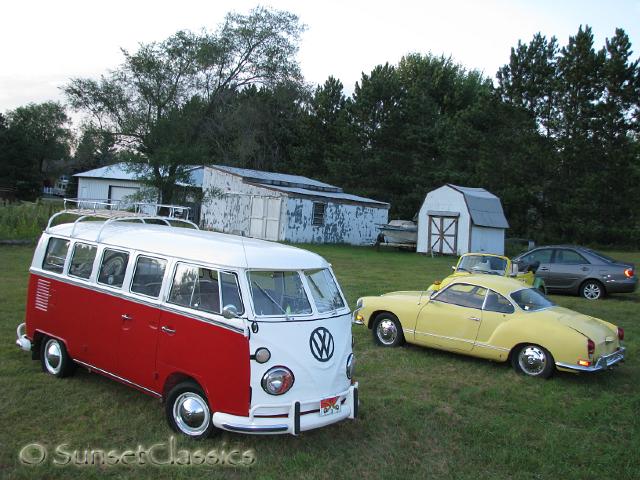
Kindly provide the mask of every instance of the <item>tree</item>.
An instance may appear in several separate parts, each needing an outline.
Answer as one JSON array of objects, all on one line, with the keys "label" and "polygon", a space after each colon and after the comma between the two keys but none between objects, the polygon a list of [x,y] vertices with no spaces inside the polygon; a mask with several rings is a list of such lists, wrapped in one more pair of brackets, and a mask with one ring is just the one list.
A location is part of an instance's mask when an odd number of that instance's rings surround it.
[{"label": "tree", "polygon": [[246,15],[229,13],[217,31],[198,34],[182,31],[159,43],[144,44],[133,54],[123,50],[124,64],[98,80],[74,78],[64,89],[72,107],[90,113],[95,128],[113,135],[119,147],[130,150],[137,161],[132,167],[145,176],[150,184],[158,189],[163,202],[171,202],[176,181],[185,178],[188,164],[210,162],[202,141],[203,137],[215,135],[219,114],[228,96],[252,85],[272,86],[285,81],[301,81],[298,64],[295,60],[299,37],[304,28],[294,14],[258,7]]}]

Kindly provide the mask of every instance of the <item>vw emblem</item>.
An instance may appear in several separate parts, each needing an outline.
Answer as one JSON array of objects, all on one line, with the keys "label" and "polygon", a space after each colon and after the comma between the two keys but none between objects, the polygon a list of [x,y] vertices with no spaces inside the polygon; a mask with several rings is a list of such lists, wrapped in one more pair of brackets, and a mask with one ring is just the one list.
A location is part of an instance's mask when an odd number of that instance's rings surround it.
[{"label": "vw emblem", "polygon": [[311,334],[309,342],[311,352],[316,359],[321,362],[326,362],[332,358],[334,351],[334,340],[329,330],[324,327],[318,327]]}]

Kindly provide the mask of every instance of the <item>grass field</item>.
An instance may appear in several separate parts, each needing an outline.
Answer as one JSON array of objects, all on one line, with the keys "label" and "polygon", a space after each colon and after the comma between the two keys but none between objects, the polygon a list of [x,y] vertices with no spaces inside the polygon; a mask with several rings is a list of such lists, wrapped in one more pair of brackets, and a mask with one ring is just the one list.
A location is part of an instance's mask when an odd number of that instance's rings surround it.
[{"label": "grass field", "polygon": [[[593,303],[574,297],[552,296],[557,303],[613,322],[625,328],[629,360],[618,369],[593,376],[560,374],[547,381],[519,377],[508,366],[417,347],[385,349],[374,346],[369,330],[354,325],[357,377],[360,383],[361,419],[294,436],[255,437],[226,433],[199,443],[176,439],[180,449],[254,451],[255,463],[249,467],[191,466],[56,466],[47,461],[41,466],[24,466],[18,460],[18,454],[24,445],[38,442],[52,452],[56,445],[67,444],[66,451],[90,449],[123,450],[167,442],[171,434],[159,401],[100,376],[79,369],[74,378],[59,380],[41,373],[40,365],[14,346],[15,326],[23,320],[28,268],[32,247],[0,247],[0,445],[0,476],[4,478],[268,478],[348,478],[563,479],[638,478],[640,465],[640,368],[637,361],[640,344],[640,293],[615,296]],[[451,258],[431,258],[409,253],[334,246],[310,246],[332,263],[352,307],[359,296],[400,289],[421,289],[450,272]],[[616,257],[640,263],[640,253],[611,253]]]}]

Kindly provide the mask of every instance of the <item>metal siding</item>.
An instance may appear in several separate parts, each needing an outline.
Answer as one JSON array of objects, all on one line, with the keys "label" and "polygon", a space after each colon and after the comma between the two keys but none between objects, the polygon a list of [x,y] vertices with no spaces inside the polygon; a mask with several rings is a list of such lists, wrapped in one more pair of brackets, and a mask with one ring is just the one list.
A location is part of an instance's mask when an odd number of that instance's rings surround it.
[{"label": "metal siding", "polygon": [[94,178],[88,178],[80,177],[78,185],[78,199],[97,200],[107,200],[109,196],[109,187],[112,186],[118,187],[143,188],[142,184],[138,182],[123,180],[104,179]]},{"label": "metal siding", "polygon": [[325,223],[321,226],[312,226],[313,210],[313,201],[301,198],[290,197],[286,203],[287,216],[286,221],[286,231],[284,240],[296,243],[343,243],[355,245],[366,245],[373,244],[380,230],[376,224],[384,224],[388,222],[388,208],[382,208],[326,202]]}]

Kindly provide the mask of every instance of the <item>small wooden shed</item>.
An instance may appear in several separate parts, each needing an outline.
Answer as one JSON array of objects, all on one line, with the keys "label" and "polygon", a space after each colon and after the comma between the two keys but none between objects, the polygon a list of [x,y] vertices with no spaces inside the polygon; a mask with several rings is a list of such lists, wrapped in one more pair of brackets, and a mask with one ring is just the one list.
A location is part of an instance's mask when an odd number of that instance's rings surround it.
[{"label": "small wooden shed", "polygon": [[418,230],[417,251],[421,253],[460,255],[470,252],[483,252],[504,255],[504,247],[505,231],[509,226],[499,198],[482,188],[472,188],[447,184],[428,193],[418,214]]}]

